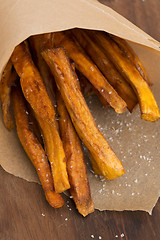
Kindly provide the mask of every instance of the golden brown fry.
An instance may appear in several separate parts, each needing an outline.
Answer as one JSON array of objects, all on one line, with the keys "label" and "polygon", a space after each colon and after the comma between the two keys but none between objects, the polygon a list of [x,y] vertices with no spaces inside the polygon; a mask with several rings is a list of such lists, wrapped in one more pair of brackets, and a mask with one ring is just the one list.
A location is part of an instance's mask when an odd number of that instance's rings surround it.
[{"label": "golden brown fry", "polygon": [[73,199],[79,212],[84,216],[85,216],[94,211],[94,206],[93,202],[91,198],[90,189],[87,174],[85,163],[80,141],[74,128],[71,121],[63,101],[61,96],[59,92],[57,92],[57,110],[60,117],[59,118],[59,123],[61,136],[66,156],[67,162],[67,169],[69,178],[70,186],[71,184],[70,192],[73,197]]},{"label": "golden brown fry", "polygon": [[63,206],[64,202],[60,195],[54,192],[53,181],[49,165],[44,151],[41,145],[29,127],[28,117],[28,113],[25,105],[25,101],[20,90],[15,88],[13,92],[12,93],[12,98],[14,114],[16,122],[18,136],[22,145],[24,149],[34,166],[36,170],[43,188],[46,198],[50,205],[55,208],[59,208],[59,207]]},{"label": "golden brown fry", "polygon": [[80,85],[80,89],[83,95],[86,97],[93,95],[95,95],[95,90],[93,86],[86,78],[81,72],[77,71],[77,75],[79,80]]},{"label": "golden brown fry", "polygon": [[16,81],[18,77],[15,71],[13,70],[11,61],[9,61],[6,66],[3,72],[2,77],[0,81],[0,98],[2,107],[3,117],[3,121],[6,128],[10,131],[14,128],[14,122],[11,115],[10,108],[10,97],[11,87]]},{"label": "golden brown fry", "polygon": [[38,121],[42,131],[44,144],[47,155],[51,166],[52,176],[53,176],[55,192],[60,193],[70,188],[70,186],[67,172],[66,161],[65,153],[63,148],[62,141],[60,140],[58,132],[56,128],[49,124],[47,123],[49,122],[44,121],[38,116],[36,114],[37,121]]},{"label": "golden brown fry", "polygon": [[[28,48],[24,42],[16,47],[12,55],[11,59],[13,63],[16,70],[20,77],[20,81],[24,95],[26,99],[30,104],[35,113],[37,121],[38,121],[42,131],[44,137],[47,153],[49,160],[52,165],[52,171],[54,182],[56,192],[61,192],[69,188],[69,184],[66,167],[64,149],[58,132],[57,125],[55,119],[55,112],[51,102],[49,98],[42,80],[41,77],[32,60]],[[64,172],[61,172],[62,168]],[[57,179],[59,181],[57,184]]]},{"label": "golden brown fry", "polygon": [[141,118],[148,121],[157,121],[160,117],[160,113],[155,99],[148,85],[144,79],[142,77],[136,68],[129,60],[124,54],[113,40],[108,36],[101,32],[95,31],[88,31],[92,36],[92,37],[96,42],[102,46],[105,53],[110,59],[125,78],[132,86],[139,100],[140,107],[141,111]]},{"label": "golden brown fry", "polygon": [[101,102],[104,107],[108,107],[110,106],[109,104],[99,92],[94,87],[86,78],[81,72],[78,72],[78,76],[80,85],[80,88],[84,96],[87,97],[91,95],[97,95],[97,96]]},{"label": "golden brown fry", "polygon": [[33,54],[32,54],[34,62],[39,71],[42,78],[48,94],[53,105],[55,104],[55,98],[54,93],[55,87],[55,83],[53,75],[52,75],[48,66],[45,62],[41,55],[41,51],[44,49],[51,48],[53,47],[53,42],[52,33],[46,33],[48,34],[43,34],[35,35],[29,38],[29,41],[31,48]]},{"label": "golden brown fry", "polygon": [[49,49],[42,52],[42,55],[49,66],[51,70],[54,75],[56,82],[71,118],[77,132],[81,139],[87,147],[91,153],[103,175],[107,179],[113,179],[118,177],[124,174],[124,169],[121,163],[101,133],[98,129],[81,92],[77,86],[76,79],[68,59],[67,58],[63,49],[64,48],[58,48],[56,49]]},{"label": "golden brown fry", "polygon": [[124,101],[118,94],[114,89],[108,82],[96,66],[89,58],[85,53],[81,47],[77,44],[75,40],[70,38],[70,35],[68,38],[68,33],[64,32],[56,32],[58,33],[54,33],[54,42],[55,46],[60,46],[64,47],[65,50],[68,57],[74,61],[77,69],[85,76],[100,93],[104,98],[110,105],[110,106],[114,108],[117,113],[121,113],[125,111],[126,109],[126,104]]},{"label": "golden brown fry", "polygon": [[55,125],[55,112],[51,102],[49,98],[44,85],[41,77],[32,60],[27,46],[25,42],[23,42],[15,48],[13,53],[11,57],[11,60],[16,70],[16,71],[20,78],[20,81],[23,93],[26,99],[30,104],[36,114],[38,115],[44,120],[51,124]]},{"label": "golden brown fry", "polygon": [[125,40],[116,36],[112,35],[109,36],[117,43],[117,44],[123,51],[126,55],[129,60],[130,58],[130,60],[135,66],[143,78],[148,84],[150,87],[152,84],[152,83],[147,74],[140,60],[134,51]]},{"label": "golden brown fry", "polygon": [[102,49],[95,43],[85,31],[77,28],[73,30],[72,31],[77,40],[83,48],[88,54],[103,74],[112,86],[117,92],[120,96],[127,104],[127,106],[130,112],[132,112],[132,111],[137,104],[138,100],[133,90],[126,80],[121,76],[115,67],[112,63],[104,53]]}]

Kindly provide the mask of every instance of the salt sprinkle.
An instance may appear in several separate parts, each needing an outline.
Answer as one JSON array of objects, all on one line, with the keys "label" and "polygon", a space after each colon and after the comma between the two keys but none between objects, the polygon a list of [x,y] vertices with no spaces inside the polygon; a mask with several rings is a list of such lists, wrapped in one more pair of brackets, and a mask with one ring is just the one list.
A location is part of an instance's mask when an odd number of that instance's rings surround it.
[{"label": "salt sprinkle", "polygon": [[65,221],[69,220],[67,219],[69,218],[65,218]]},{"label": "salt sprinkle", "polygon": [[132,192],[132,196],[136,195],[134,194],[136,193]]},{"label": "salt sprinkle", "polygon": [[101,89],[101,92],[104,92],[104,89]]},{"label": "salt sprinkle", "polygon": [[121,194],[119,193],[117,193],[117,196],[121,196]]},{"label": "salt sprinkle", "polygon": [[102,239],[102,237],[100,236],[97,238]]},{"label": "salt sprinkle", "polygon": [[44,212],[43,214],[42,212],[42,216],[45,216]]},{"label": "salt sprinkle", "polygon": [[97,192],[102,193],[102,189],[101,189]]},{"label": "salt sprinkle", "polygon": [[121,233],[121,237],[124,237],[124,233]]},{"label": "salt sprinkle", "polygon": [[91,235],[91,238],[94,238],[94,235]]},{"label": "salt sprinkle", "polygon": [[111,94],[113,92],[111,91],[108,93]]},{"label": "salt sprinkle", "polygon": [[138,183],[138,179],[135,179],[134,182],[137,183]]},{"label": "salt sprinkle", "polygon": [[112,190],[112,194],[116,193],[114,192],[116,191]]},{"label": "salt sprinkle", "polygon": [[144,175],[147,176],[149,174],[147,173]]},{"label": "salt sprinkle", "polygon": [[118,238],[118,235],[115,235],[116,238]]}]

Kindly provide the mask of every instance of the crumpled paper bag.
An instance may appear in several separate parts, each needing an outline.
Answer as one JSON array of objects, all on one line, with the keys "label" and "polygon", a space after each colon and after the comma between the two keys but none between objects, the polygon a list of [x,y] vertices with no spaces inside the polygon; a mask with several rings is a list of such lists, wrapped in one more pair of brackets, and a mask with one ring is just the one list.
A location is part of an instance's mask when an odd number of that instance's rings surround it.
[{"label": "crumpled paper bag", "polygon": [[[118,115],[110,108],[104,109],[96,97],[88,97],[87,102],[96,121],[98,126],[122,162],[126,170],[126,174],[115,180],[107,181],[93,174],[90,164],[87,150],[84,145],[85,157],[88,169],[88,173],[92,195],[96,208],[100,210],[143,210],[150,213],[156,203],[160,193],[160,163],[159,159],[160,153],[160,148],[159,144],[160,140],[159,133],[160,135],[159,121],[155,123],[146,122],[140,118],[139,108],[131,114],[128,112]],[[57,31],[77,27],[101,30],[117,35],[128,40],[140,58],[146,69],[154,85],[152,89],[158,103],[160,106],[160,88],[159,77],[160,55],[160,43],[159,43],[113,10],[101,4],[95,0],[71,0],[66,2],[65,0],[37,0],[29,1],[25,0],[21,1],[15,0],[1,0],[0,17],[0,28],[1,32],[0,45],[0,73],[1,73],[15,46],[31,35],[41,33]],[[23,150],[16,135],[16,131],[9,132],[5,129],[1,119],[0,124],[0,162],[2,166],[6,171],[29,181],[35,182],[39,182],[35,170]]]}]

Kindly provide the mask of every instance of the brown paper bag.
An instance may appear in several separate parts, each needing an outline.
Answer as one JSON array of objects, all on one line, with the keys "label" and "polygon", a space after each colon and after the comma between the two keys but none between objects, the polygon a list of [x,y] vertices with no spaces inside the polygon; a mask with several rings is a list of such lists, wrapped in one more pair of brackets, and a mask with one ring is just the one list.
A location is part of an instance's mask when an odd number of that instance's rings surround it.
[{"label": "brown paper bag", "polygon": [[[86,161],[88,162],[88,173],[92,195],[96,208],[100,210],[143,210],[151,212],[159,196],[160,190],[160,163],[159,159],[160,153],[160,149],[159,145],[160,137],[159,121],[155,123],[146,122],[140,119],[140,113],[138,109],[132,114],[128,112],[118,115],[111,109],[104,109],[95,97],[89,97],[87,101],[90,108],[100,129],[122,162],[126,170],[126,174],[117,179],[110,181],[106,181],[94,175],[91,170],[88,158],[87,150],[85,150]],[[0,27],[1,31],[0,46],[0,73],[1,73],[15,46],[31,35],[41,33],[50,32],[77,27],[101,30],[111,33],[131,41],[132,46],[140,58],[146,69],[154,85],[152,89],[158,103],[160,106],[160,86],[159,81],[160,51],[160,44],[148,35],[111,9],[101,4],[95,0],[71,0],[66,2],[65,0],[38,0],[28,1],[6,0],[1,2],[0,15]],[[2,166],[6,171],[29,181],[38,182],[38,178],[28,158],[25,154],[14,131],[10,133],[5,129],[1,119],[0,124],[0,162]]]}]

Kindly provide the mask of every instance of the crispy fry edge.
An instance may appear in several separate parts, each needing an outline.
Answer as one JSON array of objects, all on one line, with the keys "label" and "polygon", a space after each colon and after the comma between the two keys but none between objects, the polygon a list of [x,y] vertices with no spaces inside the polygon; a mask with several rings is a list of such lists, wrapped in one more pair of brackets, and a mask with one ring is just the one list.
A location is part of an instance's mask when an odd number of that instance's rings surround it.
[{"label": "crispy fry edge", "polygon": [[15,88],[12,92],[12,101],[17,130],[17,133],[21,143],[25,151],[30,159],[36,170],[43,188],[46,198],[50,205],[55,208],[58,208],[63,206],[64,202],[62,198],[59,194],[55,193],[53,186],[53,182],[51,173],[47,158],[46,157],[45,153],[42,147],[36,138],[33,133],[29,128],[28,117],[28,112],[25,105],[25,101],[20,90],[20,89]]}]

